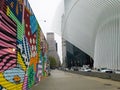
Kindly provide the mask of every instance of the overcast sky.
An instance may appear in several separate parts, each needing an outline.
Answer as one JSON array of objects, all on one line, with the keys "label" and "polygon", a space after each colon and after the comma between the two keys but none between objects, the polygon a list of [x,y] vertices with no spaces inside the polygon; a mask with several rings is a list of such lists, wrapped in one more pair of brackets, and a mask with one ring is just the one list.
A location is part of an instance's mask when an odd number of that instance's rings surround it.
[{"label": "overcast sky", "polygon": [[51,32],[56,31],[57,33],[57,35],[55,32],[55,40],[57,41],[59,49],[58,47],[58,53],[60,57],[61,63],[62,61],[62,52],[61,45],[62,47],[61,42],[61,37],[60,32],[58,36],[58,33],[60,31],[61,27],[61,17],[63,13],[63,0],[28,0],[30,4],[37,19],[40,25],[40,27],[41,27],[44,34],[46,37],[46,33],[49,32]]}]

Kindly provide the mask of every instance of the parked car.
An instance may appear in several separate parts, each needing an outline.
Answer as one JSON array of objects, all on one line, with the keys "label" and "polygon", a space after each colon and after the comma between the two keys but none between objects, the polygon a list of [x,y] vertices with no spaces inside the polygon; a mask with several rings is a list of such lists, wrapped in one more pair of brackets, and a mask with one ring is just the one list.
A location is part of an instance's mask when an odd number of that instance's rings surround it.
[{"label": "parked car", "polygon": [[74,67],[74,71],[78,71],[78,67]]},{"label": "parked car", "polygon": [[70,69],[66,68],[65,67],[65,71],[68,71]]},{"label": "parked car", "polygon": [[106,68],[101,68],[97,70],[104,73],[113,73],[113,70]]},{"label": "parked car", "polygon": [[73,67],[72,66],[70,70],[73,71],[78,71],[78,67],[74,66]]},{"label": "parked car", "polygon": [[73,71],[74,71],[74,68],[72,66],[70,70]]},{"label": "parked car", "polygon": [[93,71],[89,68],[81,68],[80,72],[81,71],[90,72]]},{"label": "parked car", "polygon": [[85,68],[84,71],[89,72],[93,71],[89,68]]},{"label": "parked car", "polygon": [[116,70],[115,72],[116,74],[120,74],[120,70]]}]

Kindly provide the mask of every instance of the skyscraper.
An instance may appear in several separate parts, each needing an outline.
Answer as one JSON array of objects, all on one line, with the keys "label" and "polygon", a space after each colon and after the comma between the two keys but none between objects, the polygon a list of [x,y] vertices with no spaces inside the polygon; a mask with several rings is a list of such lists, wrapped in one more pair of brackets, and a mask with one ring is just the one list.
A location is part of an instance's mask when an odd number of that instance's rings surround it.
[{"label": "skyscraper", "polygon": [[57,51],[57,44],[55,40],[54,39],[54,33],[50,32],[48,33],[47,34],[47,41],[49,49],[48,50],[48,56],[51,56],[55,58],[57,63],[57,68],[59,65],[60,61]]}]

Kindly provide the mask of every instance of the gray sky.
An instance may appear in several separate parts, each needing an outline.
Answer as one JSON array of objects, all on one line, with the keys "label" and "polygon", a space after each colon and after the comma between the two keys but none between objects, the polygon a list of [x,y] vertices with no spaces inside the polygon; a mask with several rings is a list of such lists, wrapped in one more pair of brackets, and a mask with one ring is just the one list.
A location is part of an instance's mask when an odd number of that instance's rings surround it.
[{"label": "gray sky", "polygon": [[[28,0],[31,6],[36,17],[45,36],[46,38],[46,34],[47,32],[51,32],[55,31],[58,32],[62,30],[60,30],[61,28],[61,18],[63,11],[63,0]],[[62,61],[62,52],[61,45],[62,47],[61,43],[61,39],[60,35],[61,36],[59,32],[59,35],[55,33],[55,39],[58,44],[58,53],[60,57],[61,63]],[[43,21],[46,20],[46,22]]]}]

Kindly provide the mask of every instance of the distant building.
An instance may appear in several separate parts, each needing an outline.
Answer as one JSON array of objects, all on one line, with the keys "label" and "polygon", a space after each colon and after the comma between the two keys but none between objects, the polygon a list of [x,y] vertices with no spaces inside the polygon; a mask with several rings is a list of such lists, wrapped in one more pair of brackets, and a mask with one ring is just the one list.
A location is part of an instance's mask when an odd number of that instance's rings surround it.
[{"label": "distant building", "polygon": [[57,51],[57,44],[54,38],[54,33],[50,32],[51,33],[47,33],[47,41],[49,49],[48,50],[48,56],[52,56],[56,59],[57,65],[58,67],[60,62],[60,61]]}]

